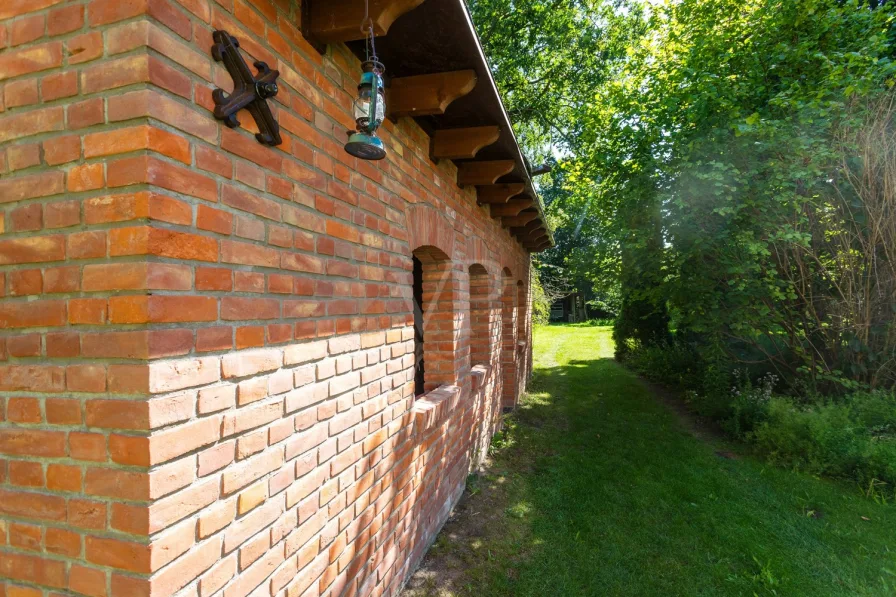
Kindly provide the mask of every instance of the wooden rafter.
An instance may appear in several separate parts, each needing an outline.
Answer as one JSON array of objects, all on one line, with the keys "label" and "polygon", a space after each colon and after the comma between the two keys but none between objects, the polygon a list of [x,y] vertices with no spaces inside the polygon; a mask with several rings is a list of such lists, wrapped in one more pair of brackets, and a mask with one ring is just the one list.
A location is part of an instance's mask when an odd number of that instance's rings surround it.
[{"label": "wooden rafter", "polygon": [[505,227],[516,227],[525,225],[540,217],[538,211],[525,211],[514,217],[506,217],[502,218],[502,225]]},{"label": "wooden rafter", "polygon": [[458,165],[458,184],[462,186],[471,185],[487,185],[494,184],[499,178],[512,172],[516,166],[514,160],[496,160],[492,161],[465,162]]},{"label": "wooden rafter", "polygon": [[522,242],[534,242],[539,240],[542,238],[548,238],[548,232],[541,227],[530,234],[525,234],[517,235],[517,238]]},{"label": "wooden rafter", "polygon": [[533,201],[529,198],[520,198],[518,199],[514,199],[502,204],[491,204],[490,209],[492,218],[516,216],[525,209],[532,207]]},{"label": "wooden rafter", "polygon": [[500,134],[500,128],[496,126],[485,126],[457,129],[443,129],[436,131],[432,143],[432,159],[473,159],[481,149],[498,141]]},{"label": "wooden rafter", "polygon": [[470,93],[476,86],[478,78],[474,70],[463,70],[442,73],[396,78],[392,80],[387,103],[392,118],[407,116],[421,116],[442,115],[453,101]]},{"label": "wooden rafter", "polygon": [[486,185],[477,187],[478,195],[477,200],[479,204],[502,204],[525,191],[525,185],[522,183],[511,183],[507,184]]},{"label": "wooden rafter", "polygon": [[[361,31],[360,24],[364,19],[365,4],[356,0],[303,0],[311,5],[304,12],[310,23],[303,23],[303,27],[316,41],[329,44],[364,39],[366,34]],[[372,21],[375,35],[380,36],[385,35],[393,23],[401,16],[422,4],[424,0],[369,0],[369,16]]]},{"label": "wooden rafter", "polygon": [[512,227],[510,231],[514,235],[529,234],[538,228],[543,227],[542,222],[538,221],[533,221],[521,226]]}]

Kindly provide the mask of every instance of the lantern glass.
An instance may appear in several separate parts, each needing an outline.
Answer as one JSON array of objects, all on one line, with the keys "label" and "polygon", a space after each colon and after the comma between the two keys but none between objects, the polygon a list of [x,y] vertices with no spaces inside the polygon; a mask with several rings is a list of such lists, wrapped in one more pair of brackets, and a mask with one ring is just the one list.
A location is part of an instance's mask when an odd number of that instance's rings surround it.
[{"label": "lantern glass", "polygon": [[359,93],[359,96],[354,105],[354,117],[358,124],[359,128],[374,130],[380,126],[385,118],[385,97],[381,90],[377,93],[376,112],[372,123],[370,119],[371,115],[371,101],[373,93],[371,87],[364,86]]}]

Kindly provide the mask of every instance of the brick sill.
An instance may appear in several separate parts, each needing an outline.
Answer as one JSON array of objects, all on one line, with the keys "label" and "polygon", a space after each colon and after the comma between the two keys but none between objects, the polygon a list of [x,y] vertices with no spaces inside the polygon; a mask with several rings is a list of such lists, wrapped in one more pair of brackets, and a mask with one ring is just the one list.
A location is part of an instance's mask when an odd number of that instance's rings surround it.
[{"label": "brick sill", "polygon": [[492,368],[491,366],[484,364],[479,364],[472,367],[471,374],[472,393],[476,393],[479,389],[483,387],[485,381],[490,375]]},{"label": "brick sill", "polygon": [[423,395],[416,400],[411,410],[414,421],[415,433],[422,433],[434,428],[446,419],[448,414],[456,407],[460,396],[460,387],[453,385],[443,385]]}]

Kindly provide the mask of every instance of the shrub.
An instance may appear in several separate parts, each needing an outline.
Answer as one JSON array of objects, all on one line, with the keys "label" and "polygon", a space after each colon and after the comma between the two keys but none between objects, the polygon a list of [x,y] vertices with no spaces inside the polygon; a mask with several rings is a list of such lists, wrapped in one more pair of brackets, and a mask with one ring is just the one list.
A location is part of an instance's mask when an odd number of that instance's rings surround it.
[{"label": "shrub", "polygon": [[814,474],[852,479],[864,484],[876,479],[896,486],[896,395],[877,392],[855,393],[841,400],[802,405],[789,398],[774,397],[769,401],[767,419],[759,425],[751,435],[751,440],[758,450],[775,463]]}]

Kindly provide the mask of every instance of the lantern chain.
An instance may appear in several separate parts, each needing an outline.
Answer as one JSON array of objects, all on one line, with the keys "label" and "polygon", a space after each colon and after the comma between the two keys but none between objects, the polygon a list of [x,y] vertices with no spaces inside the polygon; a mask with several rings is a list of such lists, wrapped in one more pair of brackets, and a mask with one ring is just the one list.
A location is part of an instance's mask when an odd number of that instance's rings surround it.
[{"label": "lantern chain", "polygon": [[374,23],[369,14],[369,0],[365,0],[365,15],[360,27],[361,31],[366,34],[366,48],[367,60],[376,64],[379,63],[375,45],[375,38]]}]

